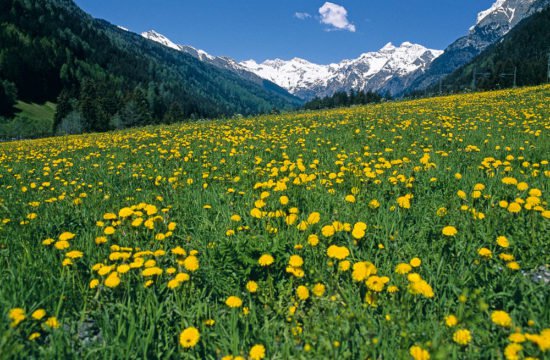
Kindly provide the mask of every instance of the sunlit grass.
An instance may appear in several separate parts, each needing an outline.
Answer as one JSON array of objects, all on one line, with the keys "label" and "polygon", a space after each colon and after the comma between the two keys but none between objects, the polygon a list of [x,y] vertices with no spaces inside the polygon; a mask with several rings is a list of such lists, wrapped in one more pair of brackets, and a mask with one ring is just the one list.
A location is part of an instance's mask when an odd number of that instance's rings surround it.
[{"label": "sunlit grass", "polygon": [[337,359],[346,358],[483,358],[546,357],[550,346],[550,287],[532,277],[549,263],[550,119],[550,86],[325,111],[137,129],[115,132],[0,144],[0,354],[8,358],[46,357],[97,358],[271,358]]}]

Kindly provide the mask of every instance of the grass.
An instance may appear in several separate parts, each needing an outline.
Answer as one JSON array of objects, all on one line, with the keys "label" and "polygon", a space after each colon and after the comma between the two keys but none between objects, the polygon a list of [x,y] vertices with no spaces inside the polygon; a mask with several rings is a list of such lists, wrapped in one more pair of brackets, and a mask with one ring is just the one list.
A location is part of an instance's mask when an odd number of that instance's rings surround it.
[{"label": "grass", "polygon": [[47,102],[43,104],[27,103],[20,101],[14,106],[19,111],[15,114],[14,118],[4,123],[0,123],[0,140],[5,140],[44,137],[52,135],[53,123],[56,107],[55,103]]},{"label": "grass", "polygon": [[43,121],[47,121],[53,124],[53,121],[56,109],[56,104],[49,102],[43,103],[45,104],[27,103],[19,100],[15,106],[15,108],[20,111],[16,115],[16,117],[26,117],[32,120]]},{"label": "grass", "polygon": [[234,357],[279,359],[418,358],[446,359],[549,357],[550,286],[531,277],[549,262],[550,114],[547,104],[550,86],[537,87],[305,113],[146,128],[0,144],[0,352],[4,358],[146,358],[229,359]]}]

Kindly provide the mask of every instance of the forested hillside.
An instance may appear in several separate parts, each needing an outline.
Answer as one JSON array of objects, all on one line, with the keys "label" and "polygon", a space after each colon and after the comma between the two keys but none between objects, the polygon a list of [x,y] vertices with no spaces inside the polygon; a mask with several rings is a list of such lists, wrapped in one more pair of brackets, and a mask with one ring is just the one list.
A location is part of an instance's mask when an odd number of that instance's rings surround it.
[{"label": "forested hillside", "polygon": [[[466,65],[460,68],[446,78],[442,83],[442,90],[447,91],[461,91],[465,89],[487,90],[510,87],[514,86],[514,71],[516,75],[516,86],[538,85],[547,81],[547,73],[548,59],[550,52],[550,8],[547,9],[528,18],[519,24],[500,41],[487,49]],[[433,86],[429,92],[435,92],[439,90],[439,86]],[[474,71],[476,80],[474,85]]]},{"label": "forested hillside", "polygon": [[232,73],[201,62],[190,55],[169,49],[86,14],[70,0],[2,0],[0,6],[0,115],[7,117],[13,116],[15,100],[38,103],[52,101],[58,103],[54,129],[64,132],[102,131],[111,129],[162,122],[172,122],[190,118],[227,116],[237,113],[243,114],[264,113],[277,109],[288,109],[298,105],[300,101],[275,84],[267,82],[252,82]]}]

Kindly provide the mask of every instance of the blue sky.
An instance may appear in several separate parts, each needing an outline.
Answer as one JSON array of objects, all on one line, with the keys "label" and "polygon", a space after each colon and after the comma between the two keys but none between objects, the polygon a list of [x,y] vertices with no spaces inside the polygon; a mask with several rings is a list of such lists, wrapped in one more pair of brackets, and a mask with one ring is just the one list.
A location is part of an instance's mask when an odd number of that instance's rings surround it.
[{"label": "blue sky", "polygon": [[408,41],[436,49],[443,49],[457,38],[467,33],[469,27],[475,23],[477,13],[490,7],[494,0],[334,0],[330,2],[313,0],[144,0],[76,0],[77,4],[95,17],[99,17],[139,33],[152,29],[164,34],[179,44],[191,45],[215,55],[225,55],[240,60],[254,59],[258,61],[276,58],[288,59],[298,57],[322,64],[337,62],[346,58],[354,58],[364,52],[377,50],[389,42],[396,44]]}]

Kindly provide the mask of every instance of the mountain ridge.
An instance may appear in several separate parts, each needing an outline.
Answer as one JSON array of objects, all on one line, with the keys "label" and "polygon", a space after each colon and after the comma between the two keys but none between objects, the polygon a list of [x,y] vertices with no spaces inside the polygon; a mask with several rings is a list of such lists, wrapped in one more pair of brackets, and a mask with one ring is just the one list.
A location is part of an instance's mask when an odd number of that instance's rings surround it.
[{"label": "mountain ridge", "polygon": [[338,63],[323,65],[316,64],[300,58],[294,58],[287,61],[279,59],[267,60],[261,63],[250,60],[239,63],[260,76],[270,80],[287,89],[291,93],[303,99],[311,99],[315,97],[325,97],[341,91],[367,91],[395,93],[399,88],[398,84],[411,81],[410,75],[424,68],[443,52],[437,50],[429,49],[421,45],[405,42],[399,46],[395,46],[390,42],[378,51],[366,52],[353,59],[345,59]]},{"label": "mountain ridge", "polygon": [[425,72],[416,78],[407,89],[403,89],[400,95],[423,90],[438,82],[472,60],[489,46],[497,42],[520,22],[524,19],[550,6],[550,0],[497,0],[490,8],[478,13],[476,23],[471,27],[466,35],[456,40],[445,49],[443,54],[434,61]]}]

